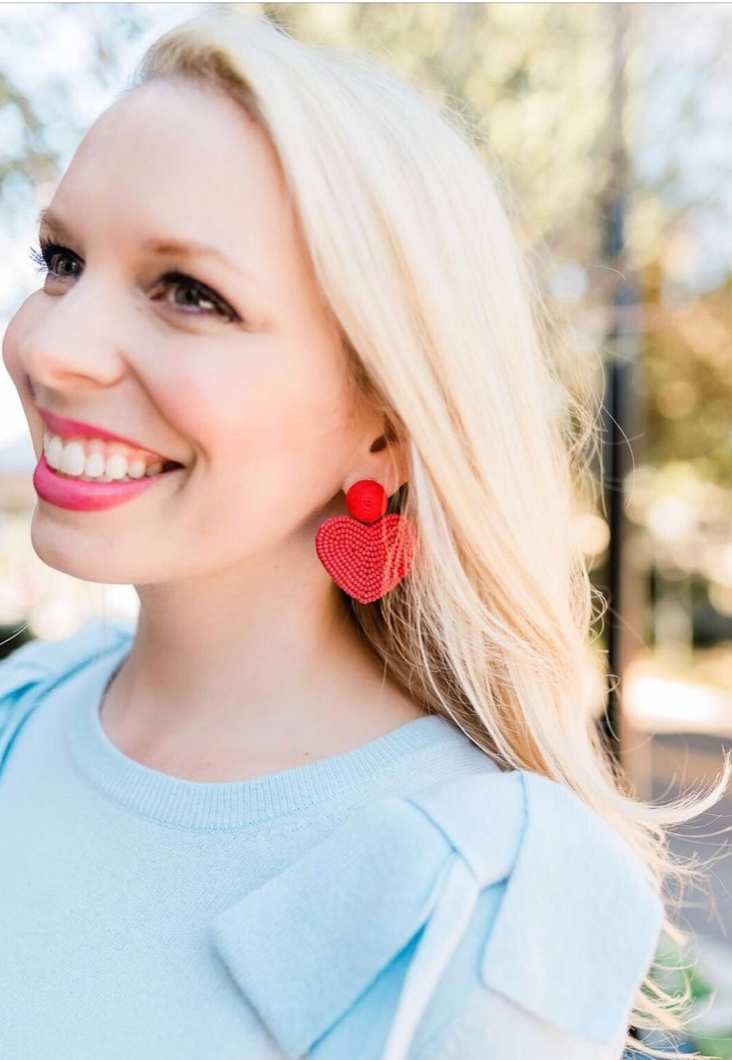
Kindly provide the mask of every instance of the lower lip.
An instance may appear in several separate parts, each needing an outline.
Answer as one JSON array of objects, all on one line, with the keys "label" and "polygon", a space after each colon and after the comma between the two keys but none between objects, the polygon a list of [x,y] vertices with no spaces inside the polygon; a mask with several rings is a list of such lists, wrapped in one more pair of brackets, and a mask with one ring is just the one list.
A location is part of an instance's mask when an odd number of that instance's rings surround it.
[{"label": "lower lip", "polygon": [[168,479],[183,469],[183,467],[130,481],[97,483],[74,479],[57,474],[48,463],[44,452],[36,465],[33,476],[33,485],[40,498],[59,507],[79,511],[100,511],[117,506],[136,497],[155,484]]}]

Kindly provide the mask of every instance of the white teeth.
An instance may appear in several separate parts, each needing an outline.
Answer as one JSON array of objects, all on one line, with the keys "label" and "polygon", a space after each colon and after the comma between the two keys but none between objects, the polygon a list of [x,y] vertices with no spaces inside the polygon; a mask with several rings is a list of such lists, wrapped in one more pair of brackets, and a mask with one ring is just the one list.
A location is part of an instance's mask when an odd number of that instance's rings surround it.
[{"label": "white teeth", "polygon": [[139,459],[131,461],[128,467],[128,473],[130,477],[134,479],[143,477],[145,474],[145,462]]},{"label": "white teeth", "polygon": [[52,436],[50,440],[46,442],[45,451],[47,461],[51,467],[57,470],[61,468],[61,461],[63,449],[63,444],[58,436]]},{"label": "white teeth", "polygon": [[87,456],[84,472],[86,476],[93,478],[99,478],[105,474],[105,462],[103,454],[97,451]]},{"label": "white teeth", "polygon": [[157,461],[149,465],[139,456],[128,458],[120,452],[108,452],[105,443],[100,440],[89,440],[85,444],[78,440],[64,442],[61,437],[44,432],[43,448],[48,464],[54,469],[64,474],[86,480],[94,480],[102,482],[140,479],[145,476],[149,477],[161,473],[163,466],[162,462]]},{"label": "white teeth", "polygon": [[79,476],[84,473],[86,459],[86,455],[83,447],[81,443],[77,441],[73,441],[64,444],[61,460],[60,470],[69,475]]},{"label": "white teeth", "polygon": [[119,454],[113,454],[108,457],[105,466],[105,472],[108,477],[113,480],[118,480],[123,478],[127,473],[128,462],[126,458]]}]

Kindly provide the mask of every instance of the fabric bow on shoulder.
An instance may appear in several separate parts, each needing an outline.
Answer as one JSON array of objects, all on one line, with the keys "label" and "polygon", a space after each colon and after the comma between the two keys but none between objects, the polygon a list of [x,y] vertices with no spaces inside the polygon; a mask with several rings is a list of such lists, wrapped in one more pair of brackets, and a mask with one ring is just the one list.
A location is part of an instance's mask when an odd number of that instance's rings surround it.
[{"label": "fabric bow on shoulder", "polygon": [[[608,1046],[623,1032],[636,993],[652,964],[665,913],[663,902],[649,872],[614,829],[569,788],[539,774],[522,770],[471,775],[441,782],[408,797],[385,796],[358,809],[285,870],[216,915],[210,923],[215,945],[241,990],[290,1060],[308,1056],[323,1060],[361,1060],[355,1029],[359,1023],[359,999],[409,943],[417,939],[379,1060],[405,1060],[419,1022],[465,932],[482,891],[499,886],[501,896],[493,921],[481,941],[480,973],[482,984],[568,1033]],[[352,1052],[343,1052],[349,1020],[355,1027]],[[337,1036],[341,1051],[328,1046]]]},{"label": "fabric bow on shoulder", "polygon": [[0,661],[0,767],[23,724],[61,682],[68,680],[94,662],[104,660],[111,654],[117,654],[129,645],[134,634],[134,624],[116,617],[107,619],[105,624],[95,618],[89,619],[73,634],[60,640],[31,639],[12,651],[8,657]]}]

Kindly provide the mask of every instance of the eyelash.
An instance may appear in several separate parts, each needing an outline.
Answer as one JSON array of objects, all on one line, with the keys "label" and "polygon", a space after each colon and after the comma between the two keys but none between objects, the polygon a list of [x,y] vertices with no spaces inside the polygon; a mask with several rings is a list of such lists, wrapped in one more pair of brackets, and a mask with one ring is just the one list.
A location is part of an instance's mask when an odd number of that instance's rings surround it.
[{"label": "eyelash", "polygon": [[[235,322],[241,319],[223,300],[207,287],[185,274],[178,272],[169,272],[162,279],[168,284],[179,284],[196,289],[218,308],[214,311],[219,315],[227,317],[230,321]],[[39,238],[39,249],[30,246],[30,257],[38,266],[37,271],[54,275],[50,267],[53,258],[57,253],[70,259],[76,259],[76,255],[68,248],[56,242]],[[211,315],[207,311],[197,315]]]}]

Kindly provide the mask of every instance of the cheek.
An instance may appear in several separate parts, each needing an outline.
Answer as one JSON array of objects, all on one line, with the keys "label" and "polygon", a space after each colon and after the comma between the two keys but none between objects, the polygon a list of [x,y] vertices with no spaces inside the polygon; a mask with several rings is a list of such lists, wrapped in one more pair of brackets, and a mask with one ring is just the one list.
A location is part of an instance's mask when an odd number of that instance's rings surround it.
[{"label": "cheek", "polygon": [[202,370],[178,372],[173,386],[162,387],[157,401],[162,413],[201,454],[222,464],[248,456],[269,463],[270,458],[290,459],[294,465],[308,459],[323,459],[348,444],[351,420],[351,397],[343,379],[336,372],[324,379],[324,373],[273,372],[270,365],[253,359],[238,373],[228,361],[222,372],[210,373]]}]

